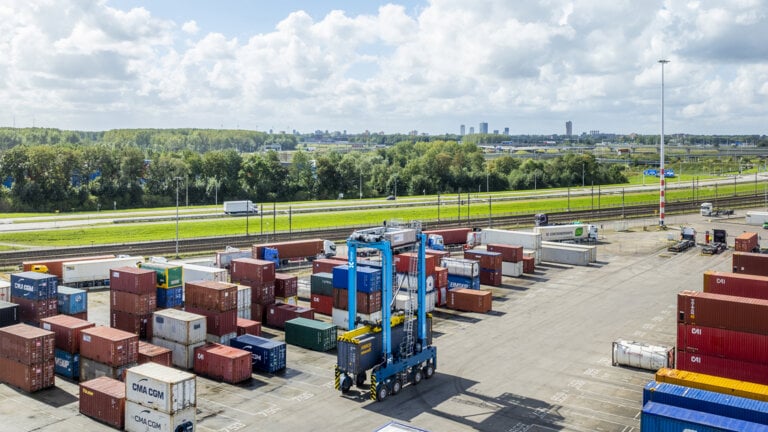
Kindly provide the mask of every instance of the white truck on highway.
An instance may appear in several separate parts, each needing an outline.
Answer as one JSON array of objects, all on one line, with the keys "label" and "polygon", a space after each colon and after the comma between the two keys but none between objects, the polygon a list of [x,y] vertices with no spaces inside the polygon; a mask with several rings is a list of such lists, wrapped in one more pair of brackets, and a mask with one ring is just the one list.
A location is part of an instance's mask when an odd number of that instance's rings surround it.
[{"label": "white truck on highway", "polygon": [[566,225],[559,225],[537,226],[532,229],[536,233],[540,233],[543,241],[596,241],[598,237],[598,229],[596,225],[580,224],[570,224]]},{"label": "white truck on highway", "polygon": [[258,208],[249,200],[240,200],[238,201],[225,201],[223,204],[224,213],[232,215],[233,214],[258,214]]}]

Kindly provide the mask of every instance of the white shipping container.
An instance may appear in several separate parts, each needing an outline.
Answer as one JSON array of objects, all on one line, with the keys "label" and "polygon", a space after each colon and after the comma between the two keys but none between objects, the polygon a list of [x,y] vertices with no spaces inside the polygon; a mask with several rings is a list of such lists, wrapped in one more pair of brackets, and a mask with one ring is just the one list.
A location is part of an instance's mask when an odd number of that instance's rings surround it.
[{"label": "white shipping container", "polygon": [[203,341],[188,345],[183,344],[153,336],[152,344],[167,348],[172,351],[172,364],[177,367],[184,369],[192,369],[194,365],[194,349],[198,347],[206,344],[205,338]]},{"label": "white shipping container", "polygon": [[441,259],[440,266],[448,269],[448,274],[453,275],[469,277],[478,277],[480,273],[480,269],[478,261],[461,258],[446,257]]},{"label": "white shipping container", "polygon": [[252,291],[251,287],[243,285],[237,285],[237,294],[238,298],[237,305],[238,310],[242,309],[246,309],[246,308],[250,310],[250,306],[252,302]]},{"label": "white shipping container", "polygon": [[537,250],[541,248],[542,237],[541,234],[531,232],[515,231],[492,229],[483,229],[481,232],[482,244],[492,244],[515,245],[521,246],[525,249],[530,249]]},{"label": "white shipping container", "polygon": [[5,280],[0,280],[0,301],[3,301],[10,302],[10,282]]},{"label": "white shipping container", "polygon": [[213,343],[217,343],[229,346],[230,340],[237,337],[237,332],[232,332],[221,336],[210,334],[208,334],[206,338],[206,342]]},{"label": "white shipping container", "polygon": [[673,368],[675,363],[674,360],[674,347],[655,346],[639,342],[623,340],[613,341],[612,354],[612,363],[614,366],[619,365],[627,366],[649,370],[656,371],[661,368]]},{"label": "white shipping container", "polygon": [[127,370],[125,379],[126,387],[126,399],[148,408],[171,414],[196,405],[196,375],[155,363],[149,362]]},{"label": "white shipping container", "polygon": [[238,318],[249,319],[250,321],[251,317],[251,313],[250,304],[249,307],[240,309],[238,309]]},{"label": "white shipping container", "polygon": [[597,246],[593,245],[587,245],[567,243],[551,242],[547,242],[545,241],[541,243],[543,247],[548,246],[553,246],[572,249],[577,250],[585,250],[589,251],[590,257],[590,262],[597,262]]},{"label": "white shipping container", "polygon": [[153,335],[164,339],[186,345],[204,341],[207,333],[206,318],[205,316],[175,309],[164,309],[153,313]]},{"label": "white shipping container", "polygon": [[502,262],[502,276],[520,277],[523,273],[523,263],[524,262],[520,261],[515,263],[509,262]]},{"label": "white shipping container", "polygon": [[167,263],[183,267],[182,280],[184,284],[195,281],[205,281],[228,282],[228,275],[226,269],[192,264],[181,261],[170,261]]},{"label": "white shipping container", "polygon": [[242,250],[234,248],[229,248],[225,251],[217,251],[216,254],[215,261],[216,267],[225,269],[229,268],[232,260],[240,258],[252,258],[252,253],[251,249]]},{"label": "white shipping container", "polygon": [[[332,310],[332,323],[340,329],[345,330],[349,330],[348,311],[340,309],[334,308]],[[380,322],[382,319],[382,313],[383,312],[379,311],[371,314],[366,314],[358,313],[357,316],[364,321],[369,322]]]},{"label": "white shipping container", "polygon": [[[404,273],[396,273],[394,283],[394,290],[400,289],[403,290],[408,290],[417,291],[418,287],[418,280],[417,276]],[[430,292],[435,290],[435,281],[434,276],[430,275],[425,277],[425,291]]]},{"label": "white shipping container", "polygon": [[745,216],[745,220],[747,225],[753,225],[762,226],[768,219],[768,212],[748,211]]},{"label": "white shipping container", "polygon": [[543,246],[541,250],[541,261],[569,265],[586,266],[590,264],[590,252],[587,250],[582,250],[559,246]]},{"label": "white shipping container", "polygon": [[192,431],[196,430],[196,408],[192,407],[185,409],[174,414],[170,414],[155,410],[149,409],[130,400],[126,400],[125,407],[125,432],[161,432]]},{"label": "white shipping container", "polygon": [[[412,293],[412,295],[404,294],[396,294],[395,303],[395,309],[400,310],[405,310],[408,306],[411,301],[415,304],[413,305],[416,306],[418,302],[416,293]],[[430,312],[435,309],[436,299],[436,293],[437,292],[433,291],[425,294],[425,312]],[[415,311],[417,308],[414,308]]]},{"label": "white shipping container", "polygon": [[137,267],[137,264],[143,262],[144,258],[140,256],[125,256],[114,258],[82,261],[66,262],[62,263],[62,285],[75,284],[82,282],[93,282],[110,281],[110,269],[121,267]]}]

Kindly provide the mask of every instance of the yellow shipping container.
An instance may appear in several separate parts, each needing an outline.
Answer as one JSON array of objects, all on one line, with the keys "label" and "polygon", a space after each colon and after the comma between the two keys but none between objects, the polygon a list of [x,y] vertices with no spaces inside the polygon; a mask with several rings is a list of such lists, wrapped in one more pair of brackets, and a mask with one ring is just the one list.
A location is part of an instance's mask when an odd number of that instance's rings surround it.
[{"label": "yellow shipping container", "polygon": [[768,402],[768,385],[765,385],[704,374],[673,369],[663,368],[657,371],[655,378],[657,382],[662,382],[730,395]]}]

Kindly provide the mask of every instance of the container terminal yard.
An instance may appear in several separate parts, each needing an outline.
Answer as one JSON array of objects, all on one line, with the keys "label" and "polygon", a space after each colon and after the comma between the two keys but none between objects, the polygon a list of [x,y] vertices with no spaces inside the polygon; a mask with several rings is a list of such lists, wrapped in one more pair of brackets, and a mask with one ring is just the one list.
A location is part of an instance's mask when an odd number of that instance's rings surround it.
[{"label": "container terminal yard", "polygon": [[[704,271],[731,272],[735,238],[744,232],[762,233],[762,227],[746,226],[742,211],[730,217],[712,218],[695,214],[670,216],[667,221],[668,230],[658,231],[655,220],[633,221],[629,229],[625,221],[598,223],[597,260],[586,265],[538,263],[534,273],[515,277],[504,276],[498,286],[484,285],[480,288],[492,292],[492,310],[484,313],[460,311],[441,306],[431,311],[432,345],[438,350],[434,377],[406,386],[382,401],[373,401],[367,387],[352,386],[345,394],[337,389],[335,371],[337,367],[336,350],[314,351],[291,343],[286,346],[285,369],[274,373],[254,372],[249,380],[231,384],[197,375],[195,399],[177,412],[195,412],[192,424],[176,423],[187,430],[211,431],[308,430],[374,431],[391,421],[428,431],[640,431],[644,386],[654,379],[654,371],[612,365],[612,342],[621,339],[674,348],[676,344],[678,321],[678,293],[684,290],[702,291]],[[0,384],[0,419],[15,431],[110,430],[114,427],[80,413],[78,381],[56,376],[55,386],[30,393],[6,384]],[[695,229],[702,243],[705,232],[726,229],[729,249],[719,254],[704,255],[700,246],[681,252],[669,252],[670,243],[679,239],[681,225]],[[100,289],[88,291],[87,318],[98,326],[110,326],[111,290]],[[286,341],[286,330],[264,325],[260,335],[275,341]],[[291,269],[301,282],[309,280],[312,269]],[[305,289],[299,289],[299,306],[310,306]],[[160,430],[151,423],[130,426],[137,430]],[[338,243],[337,256],[346,257],[346,244]],[[136,404],[128,397],[126,412],[135,412]],[[315,319],[331,323],[330,316],[315,313]],[[191,370],[178,377],[178,383],[188,382]],[[461,251],[453,251],[452,256],[463,257]]]}]

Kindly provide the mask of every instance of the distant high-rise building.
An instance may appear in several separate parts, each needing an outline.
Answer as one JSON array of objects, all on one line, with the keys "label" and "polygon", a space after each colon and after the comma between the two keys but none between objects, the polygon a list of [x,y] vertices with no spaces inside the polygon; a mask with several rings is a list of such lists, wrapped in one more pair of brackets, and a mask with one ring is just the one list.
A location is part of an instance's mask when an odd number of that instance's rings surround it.
[{"label": "distant high-rise building", "polygon": [[482,134],[488,134],[488,123],[486,122],[481,122],[479,125],[479,133]]},{"label": "distant high-rise building", "polygon": [[509,135],[509,127],[505,127],[504,130],[504,135]]},{"label": "distant high-rise building", "polygon": [[469,134],[471,135],[475,133],[475,129],[472,125],[469,130]]},{"label": "distant high-rise building", "polygon": [[493,134],[495,135],[498,135],[499,133],[499,131],[497,130],[493,130]]},{"label": "distant high-rise building", "polygon": [[572,120],[571,122],[570,120],[566,122],[566,136],[571,137],[573,132],[572,129]]},{"label": "distant high-rise building", "polygon": [[461,125],[460,126],[460,135],[465,135],[465,125],[463,124]]}]

